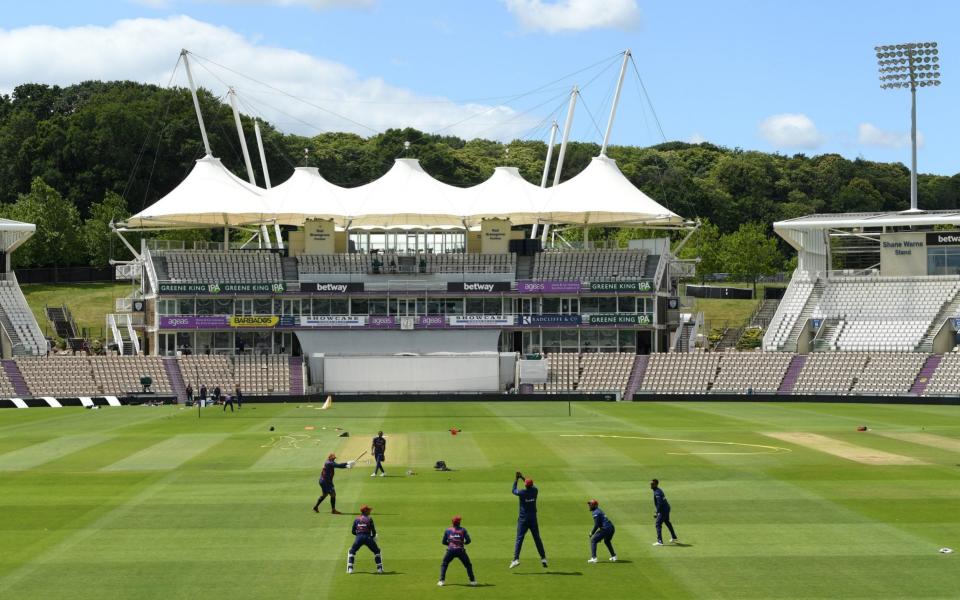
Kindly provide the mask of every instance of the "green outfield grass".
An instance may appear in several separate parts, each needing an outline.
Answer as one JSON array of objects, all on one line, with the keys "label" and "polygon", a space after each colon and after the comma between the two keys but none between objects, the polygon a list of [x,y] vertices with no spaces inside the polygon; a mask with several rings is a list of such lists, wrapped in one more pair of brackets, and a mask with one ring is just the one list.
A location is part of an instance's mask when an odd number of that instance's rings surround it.
[{"label": "green outfield grass", "polygon": [[134,288],[129,284],[97,283],[86,283],[84,284],[25,284],[21,286],[25,297],[35,317],[46,335],[55,335],[52,326],[46,316],[45,307],[66,305],[73,315],[78,327],[87,327],[92,329],[91,335],[96,336],[104,331],[106,314],[115,312],[115,299],[129,295]]},{"label": "green outfield grass", "polygon": [[[247,405],[237,414],[175,407],[0,410],[0,598],[376,598],[458,597],[580,599],[603,598],[956,598],[960,582],[960,407],[747,403],[574,403],[569,417],[567,403],[336,404],[327,412],[310,405]],[[358,574],[344,573],[352,517],[312,513],[320,464],[329,450],[354,459],[379,428],[388,434],[388,477],[372,479],[366,456],[355,470],[337,472],[338,509],[355,514],[361,502],[372,504],[388,574],[374,577],[372,555],[363,549],[357,558]],[[540,489],[540,523],[551,567],[542,569],[529,537],[518,569],[509,570],[518,505],[509,489],[515,469],[535,479]],[[482,588],[468,589],[462,566],[452,564],[446,589],[436,588],[443,530],[457,512],[474,539],[469,548]],[[621,561],[587,564],[590,517],[585,502],[595,496],[618,528],[614,541]],[[658,477],[673,507],[672,519],[683,545],[655,547],[649,478]],[[819,434],[822,450],[764,433]],[[430,467],[441,458],[455,470],[439,474]],[[948,556],[937,552],[942,546],[959,550]],[[464,431],[451,437],[452,425]]]}]

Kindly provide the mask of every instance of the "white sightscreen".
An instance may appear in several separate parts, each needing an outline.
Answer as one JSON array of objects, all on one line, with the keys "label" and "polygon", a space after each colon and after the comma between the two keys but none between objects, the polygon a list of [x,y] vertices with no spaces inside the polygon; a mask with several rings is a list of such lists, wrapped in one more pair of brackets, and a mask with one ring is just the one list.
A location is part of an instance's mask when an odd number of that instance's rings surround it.
[{"label": "white sightscreen", "polygon": [[398,356],[326,356],[324,360],[324,392],[370,392],[393,393],[422,392],[499,392],[499,355],[494,353],[487,355]]}]

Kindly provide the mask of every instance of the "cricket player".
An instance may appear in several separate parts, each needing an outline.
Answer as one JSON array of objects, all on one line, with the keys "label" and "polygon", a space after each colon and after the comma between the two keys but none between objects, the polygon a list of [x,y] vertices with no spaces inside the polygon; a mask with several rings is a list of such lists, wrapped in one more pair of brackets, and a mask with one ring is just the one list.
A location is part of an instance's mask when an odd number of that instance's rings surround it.
[{"label": "cricket player", "polygon": [[[532,479],[524,479],[523,475],[518,471],[515,475],[512,492],[519,500],[519,512],[513,562],[510,563],[509,568],[513,568],[519,565],[519,556],[527,530],[531,533],[541,559],[542,565],[545,569],[548,565],[542,541],[540,536],[537,518],[537,503],[538,491]],[[518,489],[518,484],[520,480],[524,480],[524,489]]]},{"label": "cricket player", "polygon": [[462,518],[456,515],[452,520],[452,525],[445,530],[442,540],[447,549],[441,564],[440,577],[437,586],[444,586],[446,572],[449,565],[454,559],[459,559],[466,569],[471,586],[476,586],[477,584],[470,559],[464,547],[472,542],[466,529],[461,527]]},{"label": "cricket player", "polygon": [[663,491],[659,486],[659,482],[656,478],[650,481],[650,486],[653,491],[654,504],[656,509],[655,518],[655,524],[657,535],[657,541],[652,545],[657,546],[663,546],[662,535],[662,525],[666,525],[671,535],[671,542],[675,543],[679,541],[670,521],[670,515],[671,507]]},{"label": "cricket player", "polygon": [[348,575],[353,573],[356,552],[364,545],[373,552],[378,574],[383,574],[383,568],[380,549],[375,539],[377,535],[376,529],[373,521],[369,516],[372,511],[371,507],[365,504],[360,507],[360,516],[355,519],[352,526],[352,534],[355,535],[355,540],[348,553],[347,571]]},{"label": "cricket player", "polygon": [[587,503],[594,520],[594,527],[590,533],[591,557],[587,562],[590,563],[597,563],[597,546],[600,541],[603,541],[611,555],[609,560],[613,563],[617,561],[616,553],[612,545],[612,539],[615,533],[614,525],[599,507],[599,503],[596,499],[592,499]]},{"label": "cricket player", "polygon": [[383,436],[383,432],[379,431],[377,436],[372,439],[371,451],[376,461],[375,471],[371,475],[371,477],[375,477],[379,470],[381,478],[385,476],[385,471],[382,466],[382,464],[385,460],[386,439]]},{"label": "cricket player", "polygon": [[322,493],[313,508],[313,511],[319,513],[319,506],[328,495],[331,499],[331,514],[342,514],[336,508],[336,494],[333,481],[335,473],[335,469],[352,468],[353,464],[352,461],[341,463],[336,462],[336,455],[330,452],[324,464],[320,475],[319,482]]}]

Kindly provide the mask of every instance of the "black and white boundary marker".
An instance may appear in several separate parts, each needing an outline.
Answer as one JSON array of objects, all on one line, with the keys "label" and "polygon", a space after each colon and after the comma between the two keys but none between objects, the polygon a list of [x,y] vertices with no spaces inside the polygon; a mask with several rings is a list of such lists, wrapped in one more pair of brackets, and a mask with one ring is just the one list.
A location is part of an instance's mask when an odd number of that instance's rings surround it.
[{"label": "black and white boundary marker", "polygon": [[0,399],[0,409],[7,408],[50,408],[73,407],[114,406],[120,406],[128,404],[125,398],[121,399],[116,396],[102,396],[98,397],[78,397],[64,398],[44,397],[28,398],[24,399],[18,398]]}]

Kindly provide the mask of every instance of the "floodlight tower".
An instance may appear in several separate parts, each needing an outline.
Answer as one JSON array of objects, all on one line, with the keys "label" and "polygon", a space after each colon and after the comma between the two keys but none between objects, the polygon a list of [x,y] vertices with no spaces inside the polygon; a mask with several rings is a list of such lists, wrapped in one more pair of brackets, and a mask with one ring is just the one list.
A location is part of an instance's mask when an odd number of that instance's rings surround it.
[{"label": "floodlight tower", "polygon": [[911,176],[911,204],[910,211],[918,211],[917,200],[917,152],[916,129],[916,91],[918,87],[940,86],[940,76],[937,42],[922,42],[879,46],[875,47],[882,89],[910,88],[911,94],[911,135],[912,153]]}]

